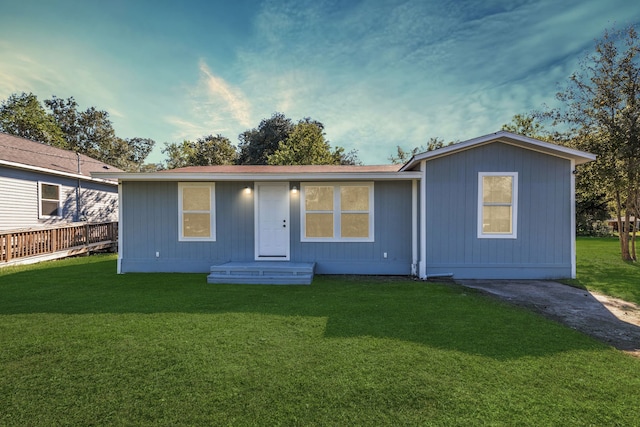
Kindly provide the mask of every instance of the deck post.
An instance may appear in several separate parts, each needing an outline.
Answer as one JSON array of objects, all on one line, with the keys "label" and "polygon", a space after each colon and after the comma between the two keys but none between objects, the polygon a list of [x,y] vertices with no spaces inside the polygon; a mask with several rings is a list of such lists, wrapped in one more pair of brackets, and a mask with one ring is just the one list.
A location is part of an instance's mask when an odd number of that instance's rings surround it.
[{"label": "deck post", "polygon": [[6,261],[8,262],[11,260],[12,256],[12,234],[8,233],[5,237],[6,241]]},{"label": "deck post", "polygon": [[50,250],[51,253],[55,252],[56,249],[58,229],[54,229],[52,230],[51,231]]}]

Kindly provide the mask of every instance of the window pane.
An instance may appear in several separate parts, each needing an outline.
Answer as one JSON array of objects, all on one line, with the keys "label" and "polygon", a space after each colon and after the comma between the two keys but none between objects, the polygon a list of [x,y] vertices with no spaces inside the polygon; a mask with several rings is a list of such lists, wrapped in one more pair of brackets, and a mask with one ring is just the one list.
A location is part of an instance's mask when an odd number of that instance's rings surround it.
[{"label": "window pane", "polygon": [[341,216],[341,237],[352,238],[358,237],[365,238],[369,238],[369,214],[356,214],[348,213],[350,214],[343,213]]},{"label": "window pane", "polygon": [[47,201],[43,200],[41,203],[41,214],[44,216],[59,216],[58,210],[59,206],[58,202],[52,201]]},{"label": "window pane", "polygon": [[510,206],[484,206],[483,209],[483,226],[482,224],[483,233],[504,233],[508,234],[512,232],[512,220],[511,222],[512,214],[511,216],[512,210]]},{"label": "window pane", "polygon": [[512,201],[512,181],[513,177],[509,176],[483,176],[483,203],[505,203],[510,204]]},{"label": "window pane", "polygon": [[210,187],[183,187],[183,210],[186,211],[195,211],[193,210],[209,211],[211,206],[210,199]]},{"label": "window pane", "polygon": [[206,238],[211,237],[211,232],[210,213],[183,213],[183,233],[184,237],[201,237]]},{"label": "window pane", "polygon": [[308,211],[333,211],[333,186],[305,186],[305,209]]},{"label": "window pane", "polygon": [[334,228],[333,223],[333,213],[308,213],[305,215],[306,223],[305,237],[311,238],[314,237],[326,237],[330,238],[333,237],[333,232]]},{"label": "window pane", "polygon": [[41,184],[41,198],[44,199],[55,200],[59,200],[59,187],[54,185],[45,184]]},{"label": "window pane", "polygon": [[369,211],[369,187],[343,186],[341,189],[341,211]]}]

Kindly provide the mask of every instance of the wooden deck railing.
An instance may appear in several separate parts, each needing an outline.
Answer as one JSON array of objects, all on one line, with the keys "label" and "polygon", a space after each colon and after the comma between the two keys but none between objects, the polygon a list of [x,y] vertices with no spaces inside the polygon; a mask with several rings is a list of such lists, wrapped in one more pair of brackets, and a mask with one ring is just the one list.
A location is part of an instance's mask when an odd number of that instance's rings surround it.
[{"label": "wooden deck railing", "polygon": [[78,223],[34,229],[7,231],[0,232],[0,263],[8,263],[16,259],[34,257],[66,251],[70,254],[86,252],[94,250],[112,247],[117,243],[118,229],[118,222],[108,222],[106,223]]}]

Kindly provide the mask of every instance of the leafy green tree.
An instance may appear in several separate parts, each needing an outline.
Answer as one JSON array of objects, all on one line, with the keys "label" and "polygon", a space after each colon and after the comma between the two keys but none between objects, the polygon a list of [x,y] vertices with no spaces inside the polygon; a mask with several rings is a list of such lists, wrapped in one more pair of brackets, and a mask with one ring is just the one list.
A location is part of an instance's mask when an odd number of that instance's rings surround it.
[{"label": "leafy green tree", "polygon": [[155,141],[148,138],[138,138],[124,139],[116,137],[102,147],[98,155],[100,160],[106,163],[130,172],[140,172],[144,170],[157,169],[155,165],[145,165],[144,161],[150,153],[155,145]]},{"label": "leafy green tree", "polygon": [[[53,116],[64,133],[70,149],[101,160],[101,153],[105,151],[110,152],[116,149],[109,145],[116,144],[115,140],[116,136],[107,112],[91,107],[85,111],[78,111],[78,105],[73,96],[65,99],[55,97],[44,101],[45,105],[51,110]],[[106,158],[113,157],[107,153]]]},{"label": "leafy green tree", "polygon": [[238,164],[245,165],[262,165],[267,164],[269,156],[273,154],[279,147],[280,142],[286,141],[290,134],[294,128],[293,122],[282,113],[276,112],[268,119],[263,119],[257,128],[251,129],[244,132],[239,135],[239,149]]},{"label": "leafy green tree", "polygon": [[598,158],[580,171],[597,193],[605,193],[612,200],[613,208],[618,220],[622,260],[635,260],[635,229],[629,238],[631,216],[638,217],[638,202],[640,190],[640,42],[635,28],[631,27],[627,31],[615,32],[605,31],[603,38],[597,42],[594,53],[581,62],[581,70],[570,77],[567,87],[556,95],[565,106],[546,114],[555,122],[569,126],[569,145],[597,154]]},{"label": "leafy green tree", "polygon": [[529,137],[545,141],[550,141],[552,138],[539,120],[535,113],[531,113],[527,114],[517,114],[513,117],[511,122],[502,126],[502,130]]},{"label": "leafy green tree", "polygon": [[356,151],[345,152],[344,147],[336,147],[332,150],[330,143],[326,140],[324,132],[324,124],[309,118],[306,118],[301,120],[296,124],[286,140],[280,142],[277,150],[267,158],[268,164],[273,165],[353,165],[360,164]]},{"label": "leafy green tree", "polygon": [[166,143],[162,151],[167,157],[167,168],[172,169],[189,166],[228,165],[235,164],[237,157],[237,151],[228,138],[219,134],[215,136],[211,135],[200,138],[195,142],[186,140],[181,143]]},{"label": "leafy green tree", "polygon": [[40,103],[35,95],[31,93],[23,93],[19,95],[13,94],[0,105],[0,131],[44,143],[61,148],[69,148],[63,133],[56,121],[54,117],[45,110]]},{"label": "leafy green tree", "polygon": [[323,165],[340,164],[340,155],[337,151],[332,151],[330,144],[326,140],[321,126],[310,121],[300,121],[294,128],[285,141],[280,142],[277,150],[272,154],[268,156],[267,161],[269,165]]},{"label": "leafy green tree", "polygon": [[127,171],[139,171],[143,169],[144,161],[153,149],[155,142],[151,139],[138,137],[127,139],[117,137],[109,117],[108,112],[91,107],[84,111],[79,111],[77,103],[73,97],[63,99],[55,97],[44,101],[45,105],[51,110],[51,114],[62,131],[67,142],[67,148],[84,154]]}]

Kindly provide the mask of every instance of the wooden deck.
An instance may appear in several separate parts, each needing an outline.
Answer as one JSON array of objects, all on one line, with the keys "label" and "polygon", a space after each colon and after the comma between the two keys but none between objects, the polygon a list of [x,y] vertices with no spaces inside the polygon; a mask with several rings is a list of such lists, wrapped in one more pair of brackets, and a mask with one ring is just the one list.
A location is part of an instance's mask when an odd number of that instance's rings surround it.
[{"label": "wooden deck", "polygon": [[77,255],[102,250],[113,250],[117,248],[118,222],[108,222],[104,223],[76,223],[33,229],[0,231],[0,268],[9,265],[26,264]]}]

